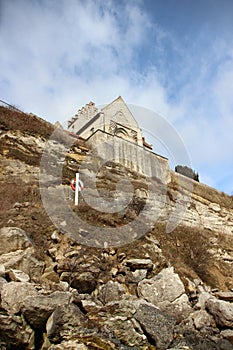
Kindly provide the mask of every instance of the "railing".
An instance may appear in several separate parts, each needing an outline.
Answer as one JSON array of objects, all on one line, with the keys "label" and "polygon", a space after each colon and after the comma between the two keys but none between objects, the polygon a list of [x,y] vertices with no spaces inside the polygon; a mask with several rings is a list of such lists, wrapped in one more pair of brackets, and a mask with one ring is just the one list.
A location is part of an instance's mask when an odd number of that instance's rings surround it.
[{"label": "railing", "polygon": [[16,107],[2,100],[0,100],[0,106],[3,106],[13,110],[15,110],[21,113],[25,113],[23,111]]}]

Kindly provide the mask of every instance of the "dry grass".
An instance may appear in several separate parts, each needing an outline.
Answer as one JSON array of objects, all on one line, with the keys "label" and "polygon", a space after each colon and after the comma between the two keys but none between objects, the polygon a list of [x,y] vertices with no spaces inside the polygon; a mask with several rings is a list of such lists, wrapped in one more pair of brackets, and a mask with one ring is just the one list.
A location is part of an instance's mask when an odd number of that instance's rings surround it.
[{"label": "dry grass", "polygon": [[[165,231],[165,224],[157,224],[152,233],[155,238],[159,240],[163,253],[172,266],[173,265],[180,276],[187,277],[191,279],[199,277],[204,283],[223,290],[227,290],[233,288],[233,277],[232,272],[224,261],[215,257],[211,253],[211,248],[213,248],[211,241],[211,238],[216,238],[216,233],[211,232],[208,230],[181,226],[176,228],[174,231],[168,234]],[[226,238],[225,235],[221,235],[217,242],[217,247],[223,249],[226,244],[233,243],[233,237]]]},{"label": "dry grass", "polygon": [[40,118],[36,116],[18,112],[4,107],[0,106],[0,123],[1,129],[5,131],[10,130],[18,130],[24,133],[28,133],[31,135],[38,135],[42,136],[47,139],[48,139],[54,129],[53,125]]},{"label": "dry grass", "polygon": [[179,189],[179,191],[186,191],[192,188],[192,191],[193,195],[200,197],[210,202],[216,203],[222,206],[233,209],[233,204],[232,197],[223,192],[221,192],[204,184],[198,182],[190,179],[184,176],[178,174],[174,172],[171,172],[171,182],[168,186],[168,188],[171,188],[176,191]]}]

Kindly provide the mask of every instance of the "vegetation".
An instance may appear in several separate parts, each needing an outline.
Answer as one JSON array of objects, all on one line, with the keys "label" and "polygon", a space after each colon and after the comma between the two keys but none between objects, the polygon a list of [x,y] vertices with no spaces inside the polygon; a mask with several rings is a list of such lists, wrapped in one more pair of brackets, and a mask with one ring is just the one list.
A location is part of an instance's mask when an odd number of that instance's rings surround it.
[{"label": "vegetation", "polygon": [[188,167],[187,166],[177,165],[175,168],[175,172],[179,173],[194,180],[199,182],[199,174],[195,172],[195,171]]}]

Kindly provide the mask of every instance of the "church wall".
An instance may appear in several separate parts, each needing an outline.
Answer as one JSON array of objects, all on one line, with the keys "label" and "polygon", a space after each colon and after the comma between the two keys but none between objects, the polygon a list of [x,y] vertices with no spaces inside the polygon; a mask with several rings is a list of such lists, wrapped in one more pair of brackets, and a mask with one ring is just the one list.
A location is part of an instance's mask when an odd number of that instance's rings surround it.
[{"label": "church wall", "polygon": [[92,136],[87,139],[87,144],[91,146],[93,150],[96,149],[99,156],[107,161],[113,161],[121,164],[125,166],[131,170],[131,171],[135,171],[147,177],[155,177],[160,179],[162,183],[167,184],[170,180],[170,168],[167,159],[158,155],[139,146],[138,145],[123,139],[119,137],[113,136],[98,129]]},{"label": "church wall", "polygon": [[68,130],[72,132],[76,133],[87,123],[98,113],[98,110],[93,102],[90,102],[85,105],[85,106],[78,110],[74,117],[70,120],[68,122]]},{"label": "church wall", "polygon": [[100,113],[100,117],[96,120],[87,128],[79,135],[85,139],[88,139],[92,134],[98,130],[100,130],[104,131],[105,129],[105,117],[103,113]]}]

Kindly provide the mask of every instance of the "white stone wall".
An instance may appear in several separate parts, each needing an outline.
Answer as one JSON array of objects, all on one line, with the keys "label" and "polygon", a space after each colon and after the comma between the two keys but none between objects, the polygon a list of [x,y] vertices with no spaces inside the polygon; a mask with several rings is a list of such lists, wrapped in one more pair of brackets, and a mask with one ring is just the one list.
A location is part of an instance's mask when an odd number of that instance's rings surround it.
[{"label": "white stone wall", "polygon": [[170,182],[170,168],[167,159],[159,156],[152,152],[148,151],[141,147],[133,143],[118,137],[114,137],[99,130],[87,140],[87,144],[91,146],[93,150],[96,149],[99,156],[107,161],[113,161],[121,164],[133,171],[135,171],[147,177],[155,177],[161,180],[164,184]]}]

